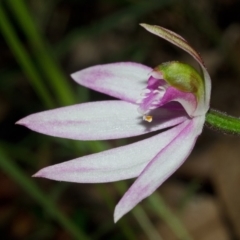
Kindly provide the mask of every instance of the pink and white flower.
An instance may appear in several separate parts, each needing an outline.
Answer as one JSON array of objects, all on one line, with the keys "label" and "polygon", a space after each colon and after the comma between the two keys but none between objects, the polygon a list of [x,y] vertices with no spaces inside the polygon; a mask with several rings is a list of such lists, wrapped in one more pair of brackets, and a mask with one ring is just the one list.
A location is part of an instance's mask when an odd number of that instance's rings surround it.
[{"label": "pink and white flower", "polygon": [[[142,24],[145,29],[154,34],[163,38],[181,48],[193,56],[200,66],[201,70],[200,74],[190,66],[176,62],[165,63],[154,69],[138,63],[125,62],[101,65],[91,67],[72,74],[72,78],[81,85],[119,99],[115,100],[85,103],[42,112],[30,115],[16,122],[38,132],[53,136],[79,140],[98,140],[115,139],[136,136],[152,132],[156,132],[155,136],[125,146],[78,158],[62,163],[47,167],[37,172],[34,176],[69,182],[90,183],[110,182],[138,177],[116,206],[114,216],[115,222],[145,198],[154,192],[186,159],[191,152],[199,135],[202,131],[205,120],[205,116],[209,108],[211,85],[210,77],[199,54],[179,35],[161,27]],[[168,128],[160,134],[156,131]]]}]

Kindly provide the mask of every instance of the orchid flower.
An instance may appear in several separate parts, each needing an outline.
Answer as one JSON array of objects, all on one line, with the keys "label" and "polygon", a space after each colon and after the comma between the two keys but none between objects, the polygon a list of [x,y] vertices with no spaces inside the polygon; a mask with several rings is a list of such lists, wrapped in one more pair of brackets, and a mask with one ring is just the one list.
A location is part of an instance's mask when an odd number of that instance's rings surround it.
[{"label": "orchid flower", "polygon": [[116,206],[113,220],[117,221],[145,198],[152,194],[169,176],[179,168],[189,155],[193,148],[197,138],[202,131],[209,106],[211,83],[209,75],[199,54],[182,37],[171,31],[161,27],[141,24],[148,31],[168,41],[189,53],[198,63],[201,70],[199,74],[192,66],[178,62],[166,62],[153,69],[138,63],[124,62],[93,66],[75,73],[71,75],[74,80],[81,85],[119,99],[115,100],[84,103],[37,113],[26,117],[16,123],[38,132],[53,136],[79,140],[101,140],[125,138],[155,132],[154,136],[145,139],[128,145],[78,158],[69,161],[44,168],[35,174],[34,177],[42,177],[62,181],[84,183],[97,183],[110,182],[138,177]]}]

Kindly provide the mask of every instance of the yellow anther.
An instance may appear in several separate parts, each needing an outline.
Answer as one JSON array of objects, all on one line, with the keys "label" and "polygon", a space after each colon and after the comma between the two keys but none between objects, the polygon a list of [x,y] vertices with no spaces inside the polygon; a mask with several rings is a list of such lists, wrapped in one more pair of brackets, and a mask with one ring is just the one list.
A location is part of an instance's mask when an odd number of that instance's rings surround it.
[{"label": "yellow anther", "polygon": [[143,119],[144,120],[148,122],[152,122],[153,117],[149,115],[145,116],[144,114]]}]

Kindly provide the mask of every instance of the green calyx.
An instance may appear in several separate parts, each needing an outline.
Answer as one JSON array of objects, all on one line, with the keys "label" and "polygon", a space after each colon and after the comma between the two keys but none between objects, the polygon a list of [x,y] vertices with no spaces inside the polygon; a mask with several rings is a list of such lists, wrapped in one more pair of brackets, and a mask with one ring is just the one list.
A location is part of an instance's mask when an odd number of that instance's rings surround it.
[{"label": "green calyx", "polygon": [[154,70],[162,75],[164,80],[171,86],[174,87],[183,92],[187,92],[192,93],[199,99],[199,98],[204,92],[204,81],[197,71],[191,66],[187,64],[175,61],[171,62],[167,62],[160,65],[155,68]]}]

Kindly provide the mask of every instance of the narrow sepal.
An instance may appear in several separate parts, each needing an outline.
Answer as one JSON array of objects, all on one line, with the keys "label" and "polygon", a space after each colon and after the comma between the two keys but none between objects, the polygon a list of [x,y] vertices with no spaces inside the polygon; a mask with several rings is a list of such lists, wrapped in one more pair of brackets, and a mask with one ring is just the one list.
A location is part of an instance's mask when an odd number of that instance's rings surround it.
[{"label": "narrow sepal", "polygon": [[152,194],[164,181],[178,169],[188,156],[190,154],[198,136],[201,133],[205,119],[205,116],[199,116],[201,117],[196,117],[181,124],[184,127],[178,134],[165,148],[161,149],[157,155],[153,158],[130,188],[125,194],[117,205],[115,209],[114,216],[114,222],[118,221],[122,216],[128,212],[133,208],[141,201],[145,198]]}]

